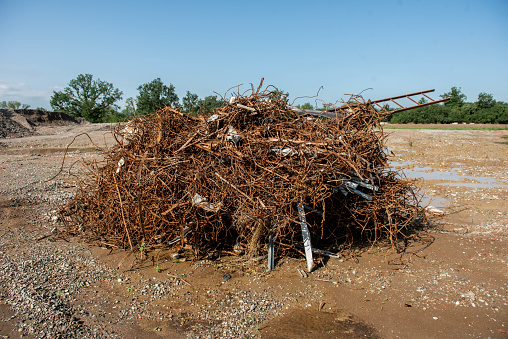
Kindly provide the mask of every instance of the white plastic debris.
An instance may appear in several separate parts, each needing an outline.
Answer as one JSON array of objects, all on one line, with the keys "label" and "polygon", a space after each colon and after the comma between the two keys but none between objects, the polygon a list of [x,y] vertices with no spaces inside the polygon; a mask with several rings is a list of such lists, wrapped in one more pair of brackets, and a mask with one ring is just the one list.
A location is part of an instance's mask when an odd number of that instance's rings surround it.
[{"label": "white plastic debris", "polygon": [[312,254],[312,249],[310,235],[307,225],[305,213],[302,203],[298,203],[297,206],[298,214],[302,233],[303,241],[304,246],[308,272],[311,272],[314,267],[314,264]]},{"label": "white plastic debris", "polygon": [[233,247],[233,251],[238,254],[239,254],[243,253],[244,249],[242,245],[238,243],[236,243]]},{"label": "white plastic debris", "polygon": [[226,136],[226,140],[234,144],[235,145],[237,145],[241,139],[241,137],[238,133],[232,126],[228,126],[228,128],[225,138]]},{"label": "white plastic debris", "polygon": [[430,205],[426,207],[426,211],[429,213],[436,214],[441,215],[439,214],[443,214],[445,213],[444,211],[437,208],[433,206]]},{"label": "white plastic debris", "polygon": [[120,168],[125,164],[125,162],[124,158],[122,158],[118,161],[116,173],[118,174],[120,172]]},{"label": "white plastic debris", "polygon": [[270,150],[275,153],[279,156],[283,157],[297,155],[298,153],[299,152],[291,148],[274,148]]},{"label": "white plastic debris", "polygon": [[219,203],[215,206],[212,204],[208,202],[208,199],[203,197],[197,193],[196,193],[192,199],[192,204],[197,207],[203,208],[205,211],[210,212],[214,212],[214,213],[218,212],[222,204],[220,203]]},{"label": "white plastic debris", "polygon": [[208,123],[209,121],[209,123],[214,121],[220,117],[216,114],[215,114],[211,116],[210,116],[207,121]]},{"label": "white plastic debris", "polygon": [[274,237],[275,239],[273,232],[271,232],[269,236],[269,240],[268,257],[268,271],[274,269]]},{"label": "white plastic debris", "polygon": [[255,108],[254,108],[240,104],[235,105],[240,108],[242,108],[246,110],[251,111],[254,116],[257,113]]},{"label": "white plastic debris", "polygon": [[240,108],[244,109],[251,112],[251,115],[255,115],[258,114],[258,113],[255,108],[254,108],[247,106],[237,103],[236,106]]},{"label": "white plastic debris", "polygon": [[135,135],[138,133],[138,129],[134,126],[133,127],[133,123],[129,121],[122,130],[122,134],[125,139],[129,140]]}]

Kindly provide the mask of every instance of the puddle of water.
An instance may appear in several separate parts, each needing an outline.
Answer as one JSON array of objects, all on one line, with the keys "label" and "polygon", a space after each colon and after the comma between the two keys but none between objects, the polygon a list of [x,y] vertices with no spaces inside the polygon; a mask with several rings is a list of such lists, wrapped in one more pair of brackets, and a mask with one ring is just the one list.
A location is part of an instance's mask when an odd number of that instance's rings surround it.
[{"label": "puddle of water", "polygon": [[423,207],[430,205],[437,208],[445,208],[449,207],[449,200],[445,198],[439,197],[433,197],[426,195],[424,195],[419,205]]},{"label": "puddle of water", "polygon": [[[461,168],[453,168],[448,171],[442,171],[428,167],[412,166],[411,162],[390,162],[391,166],[396,169],[407,166],[411,166],[413,168],[406,168],[401,171],[409,178],[421,178],[425,180],[438,180],[449,181],[446,183],[441,183],[438,185],[446,185],[459,187],[484,188],[497,187],[508,188],[508,185],[503,182],[499,182],[497,179],[489,177],[481,177],[465,175],[460,175]],[[465,183],[464,180],[472,180],[476,183]]]},{"label": "puddle of water", "polygon": [[437,185],[446,186],[458,187],[479,188],[508,188],[508,185],[501,184],[495,183],[465,183],[461,182],[457,183],[456,182],[454,183],[440,183]]},{"label": "puddle of water", "polygon": [[383,150],[383,152],[384,152],[386,156],[390,156],[394,155],[393,148],[389,147],[385,147]]}]

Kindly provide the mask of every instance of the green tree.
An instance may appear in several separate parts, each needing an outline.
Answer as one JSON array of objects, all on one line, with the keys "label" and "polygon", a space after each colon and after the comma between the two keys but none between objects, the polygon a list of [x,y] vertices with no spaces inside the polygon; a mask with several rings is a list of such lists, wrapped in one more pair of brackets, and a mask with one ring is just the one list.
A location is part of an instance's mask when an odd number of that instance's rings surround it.
[{"label": "green tree", "polygon": [[126,99],[126,104],[125,108],[120,113],[126,117],[128,117],[135,115],[134,114],[137,110],[137,99],[135,98],[130,97]]},{"label": "green tree", "polygon": [[312,105],[309,103],[305,103],[299,107],[302,109],[307,109],[312,110],[314,109],[313,105]]},{"label": "green tree", "polygon": [[475,122],[474,119],[476,113],[478,109],[477,103],[464,103],[461,108],[463,121],[460,122]]},{"label": "green tree", "polygon": [[22,104],[21,108],[23,109],[27,109],[31,107],[29,104]]},{"label": "green tree", "polygon": [[465,94],[461,93],[461,89],[460,87],[458,88],[454,86],[455,87],[452,87],[450,92],[447,92],[440,96],[442,98],[449,98],[451,99],[446,102],[445,101],[445,106],[462,106],[465,102],[467,98]]},{"label": "green tree", "polygon": [[477,102],[476,102],[479,109],[488,109],[493,108],[496,102],[494,99],[492,94],[488,94],[484,92],[481,92],[478,97],[478,98]]},{"label": "green tree", "polygon": [[183,110],[186,113],[193,114],[191,115],[196,115],[199,109],[199,108],[200,101],[198,95],[190,92],[191,91],[186,91],[186,96],[182,98],[182,102]]},{"label": "green tree", "polygon": [[130,116],[124,114],[123,111],[121,112],[112,108],[111,108],[109,109],[108,109],[105,115],[102,120],[102,122],[114,123],[124,121]]},{"label": "green tree", "polygon": [[18,108],[22,105],[21,102],[17,101],[8,101],[7,103],[7,107],[9,108],[16,109],[20,109]]},{"label": "green tree", "polygon": [[0,101],[0,108],[3,109],[7,108],[8,106],[6,101],[2,101],[1,103]]},{"label": "green tree", "polygon": [[496,102],[494,106],[490,109],[494,111],[495,111],[496,116],[495,121],[497,123],[504,124],[508,124],[508,104],[503,102]]},{"label": "green tree", "polygon": [[78,117],[82,117],[91,122],[100,122],[104,120],[107,114],[112,110],[120,108],[114,103],[122,99],[123,94],[119,89],[114,88],[113,84],[98,79],[94,80],[92,74],[79,74],[77,78],[70,81],[68,86],[62,91],[55,91],[50,101],[53,110],[58,111],[62,111],[72,116]]},{"label": "green tree", "polygon": [[494,100],[493,95],[481,92],[477,102],[465,102],[466,96],[459,91],[461,90],[455,87],[449,92],[440,96],[444,98],[451,97],[452,104],[444,105],[440,104],[432,105],[401,112],[397,112],[389,118],[390,122],[395,123],[406,123],[410,122],[419,123],[447,123],[460,122],[487,123],[499,123],[501,124],[508,123],[508,104],[503,102]]},{"label": "green tree", "polygon": [[43,107],[36,107],[35,110],[39,110],[44,111],[46,112],[47,110]]},{"label": "green tree", "polygon": [[139,94],[137,97],[137,112],[143,114],[152,113],[165,106],[176,107],[180,103],[174,87],[171,83],[169,86],[164,85],[160,78],[155,78],[152,82],[144,84],[138,87]]},{"label": "green tree", "polygon": [[208,96],[204,98],[205,99],[199,101],[199,108],[197,113],[200,114],[204,114],[206,115],[214,113],[214,111],[218,108],[223,106],[224,104],[222,101],[218,100],[216,95],[212,96]]}]

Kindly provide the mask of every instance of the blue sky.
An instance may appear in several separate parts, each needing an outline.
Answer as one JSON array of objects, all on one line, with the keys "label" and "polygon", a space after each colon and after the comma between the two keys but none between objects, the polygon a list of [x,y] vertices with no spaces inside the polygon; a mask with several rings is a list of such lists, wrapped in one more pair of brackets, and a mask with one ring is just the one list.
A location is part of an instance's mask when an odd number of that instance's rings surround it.
[{"label": "blue sky", "polygon": [[[50,109],[49,100],[54,90],[61,90],[78,75],[87,73],[111,83],[122,91],[124,99],[138,95],[137,87],[158,77],[166,84],[173,84],[181,100],[188,90],[203,97],[217,92],[223,94],[230,87],[241,84],[245,90],[265,77],[265,85],[271,84],[289,93],[291,98],[314,95],[321,86],[320,99],[328,103],[347,98],[344,94],[357,94],[368,88],[363,94],[366,99],[377,99],[436,88],[435,98],[457,85],[471,102],[476,100],[480,92],[492,93],[496,100],[508,101],[508,0],[448,1],[391,0],[379,1],[162,1],[58,1],[0,0],[0,101],[16,100],[34,107],[41,106]],[[300,99],[295,104],[307,102],[315,99]]]}]

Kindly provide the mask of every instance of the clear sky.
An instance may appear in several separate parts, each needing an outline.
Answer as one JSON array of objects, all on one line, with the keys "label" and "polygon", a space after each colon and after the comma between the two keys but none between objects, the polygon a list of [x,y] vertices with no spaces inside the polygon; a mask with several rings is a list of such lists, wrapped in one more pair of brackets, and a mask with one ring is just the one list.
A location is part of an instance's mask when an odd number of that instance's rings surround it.
[{"label": "clear sky", "polygon": [[[265,77],[265,85],[271,84],[289,93],[291,99],[300,96],[313,96],[322,85],[319,98],[327,102],[348,98],[344,94],[356,94],[368,88],[363,94],[366,99],[377,99],[429,89],[436,89],[435,98],[457,85],[471,102],[476,100],[480,92],[492,93],[495,99],[508,102],[508,0],[448,0],[304,1],[240,1],[162,1],[94,0],[80,1],[0,0],[0,101],[16,100],[32,106],[50,108],[49,100],[54,90],[61,90],[80,74],[90,73],[96,78],[112,83],[124,93],[124,99],[138,95],[137,87],[158,77],[166,84],[173,84],[181,100],[188,89],[202,98],[215,92],[223,94],[230,87],[241,84],[245,90]],[[315,102],[311,99],[302,99],[294,103]]]}]

